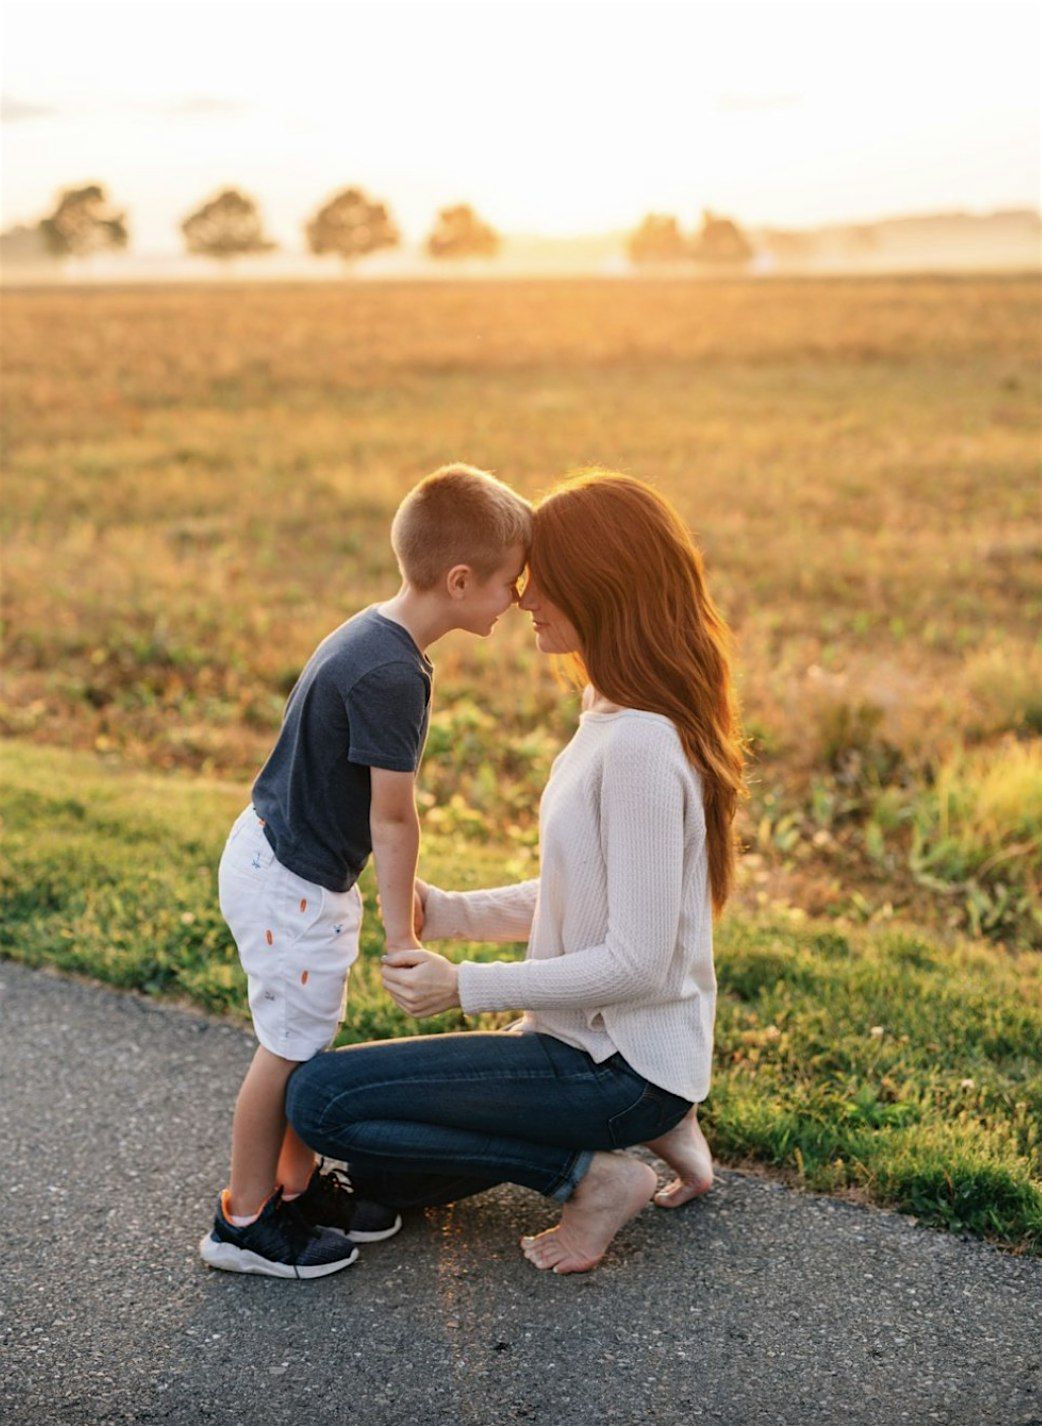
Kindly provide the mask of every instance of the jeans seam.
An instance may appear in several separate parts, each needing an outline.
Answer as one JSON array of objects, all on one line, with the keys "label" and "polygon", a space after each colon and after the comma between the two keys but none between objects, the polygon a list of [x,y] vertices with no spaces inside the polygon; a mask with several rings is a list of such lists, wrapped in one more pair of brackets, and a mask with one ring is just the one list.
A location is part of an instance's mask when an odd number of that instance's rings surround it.
[{"label": "jeans seam", "polygon": [[[538,1172],[528,1160],[500,1153],[490,1158],[467,1156],[459,1160],[461,1165],[481,1164],[505,1165],[522,1169],[530,1173]],[[569,1155],[568,1167],[554,1176],[550,1190],[538,1190],[548,1196],[569,1179],[581,1150],[561,1150]],[[399,1159],[415,1158],[414,1151],[410,1150],[404,1152],[393,1147],[381,1147],[378,1158]],[[345,1137],[342,1145],[349,1153],[360,1154],[364,1157],[368,1152],[365,1148],[354,1145]],[[362,1124],[367,1121],[355,1121]]]},{"label": "jeans seam", "polygon": [[[557,1178],[546,1192],[544,1196],[553,1197],[558,1190],[566,1184],[572,1182],[575,1169],[583,1150],[576,1149],[571,1151],[567,1167]],[[575,1186],[573,1182],[573,1192]]]},{"label": "jeans seam", "polygon": [[[487,1085],[488,1079],[470,1072],[466,1074],[446,1075],[434,1077],[428,1074],[404,1077],[399,1075],[383,1081],[367,1082],[343,1091],[328,1101],[318,1122],[318,1128],[324,1127],[329,1113],[339,1102],[358,1092],[366,1093],[390,1086],[402,1086],[421,1083],[425,1085],[452,1084],[467,1081],[479,1081]],[[557,1077],[542,1071],[522,1071],[506,1075],[497,1075],[496,1079],[502,1081],[514,1081],[524,1079],[553,1079]]]}]

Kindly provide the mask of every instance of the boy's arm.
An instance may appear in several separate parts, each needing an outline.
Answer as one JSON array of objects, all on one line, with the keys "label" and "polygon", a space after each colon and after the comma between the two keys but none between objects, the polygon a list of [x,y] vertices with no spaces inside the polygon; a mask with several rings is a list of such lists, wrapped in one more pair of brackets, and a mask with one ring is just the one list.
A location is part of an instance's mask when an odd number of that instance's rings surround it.
[{"label": "boy's arm", "polygon": [[416,947],[420,945],[413,928],[414,881],[419,849],[419,823],[415,800],[415,774],[371,767],[370,831],[381,906],[388,948]]}]

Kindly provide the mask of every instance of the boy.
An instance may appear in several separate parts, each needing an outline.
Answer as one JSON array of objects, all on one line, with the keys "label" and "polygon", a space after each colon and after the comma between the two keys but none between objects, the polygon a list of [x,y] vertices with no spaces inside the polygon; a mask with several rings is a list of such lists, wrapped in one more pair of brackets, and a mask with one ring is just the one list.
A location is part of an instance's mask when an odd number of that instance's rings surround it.
[{"label": "boy", "polygon": [[484,637],[516,599],[530,541],[532,512],[527,502],[489,474],[457,463],[434,472],[409,493],[395,515],[390,536],[403,581],[394,599],[365,608],[329,635],[311,656],[289,697],[279,738],[228,838],[219,871],[220,903],[249,979],[249,1001],[259,1045],[241,1088],[233,1121],[230,1183],[220,1195],[213,1228],[200,1242],[201,1257],[214,1268],[306,1279],[338,1271],[358,1257],[354,1244],[389,1237],[402,1225],[395,1211],[354,1197],[338,1174],[320,1172],[314,1155],[284,1119],[284,1089],[294,1067],[330,1045],[344,1014],[348,969],[357,956],[362,902],[356,879],[373,852],[388,949],[416,949],[412,909],[420,833],[413,784],[427,735],[433,668],[424,651],[453,628]]}]

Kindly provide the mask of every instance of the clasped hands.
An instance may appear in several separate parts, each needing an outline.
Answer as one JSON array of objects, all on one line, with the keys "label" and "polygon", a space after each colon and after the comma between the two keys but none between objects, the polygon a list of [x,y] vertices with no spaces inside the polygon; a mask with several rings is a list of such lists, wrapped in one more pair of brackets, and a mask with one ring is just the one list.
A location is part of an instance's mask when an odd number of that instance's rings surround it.
[{"label": "clasped hands", "polygon": [[[401,1010],[419,1020],[459,1006],[458,967],[445,957],[413,942],[396,944],[388,942],[387,949],[380,963],[383,987]],[[414,931],[417,938],[422,934],[425,912],[426,884],[417,881],[414,902]]]}]

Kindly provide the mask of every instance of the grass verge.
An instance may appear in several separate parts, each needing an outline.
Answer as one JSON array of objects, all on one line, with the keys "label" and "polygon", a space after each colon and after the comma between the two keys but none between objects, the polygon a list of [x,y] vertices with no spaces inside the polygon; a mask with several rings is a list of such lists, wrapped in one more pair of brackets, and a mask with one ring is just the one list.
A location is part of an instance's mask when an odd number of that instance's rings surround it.
[{"label": "grass verge", "polygon": [[[915,1214],[923,1222],[987,1238],[1018,1251],[1042,1253],[1042,959],[978,942],[949,947],[904,928],[843,933],[808,925],[727,916],[717,932],[717,963],[720,986],[715,1081],[702,1118],[721,1161],[763,1163],[812,1189],[849,1194]],[[94,756],[13,743],[2,751],[4,836],[2,955],[33,965],[50,965],[149,993],[185,996],[211,1011],[244,1017],[246,986],[217,906],[215,876],[223,837],[245,794],[238,784],[148,775],[115,767]],[[417,1024],[401,1014],[380,989],[378,965],[381,943],[371,870],[363,878],[367,909],[360,959],[354,970],[344,1043],[466,1027],[458,1012]],[[494,884],[517,874],[507,850],[468,847],[464,866],[451,839],[436,833],[424,844],[423,873],[447,886]],[[491,958],[511,952],[490,946],[458,948],[461,956]],[[507,1022],[504,1016],[483,1018],[483,1027]]]}]

